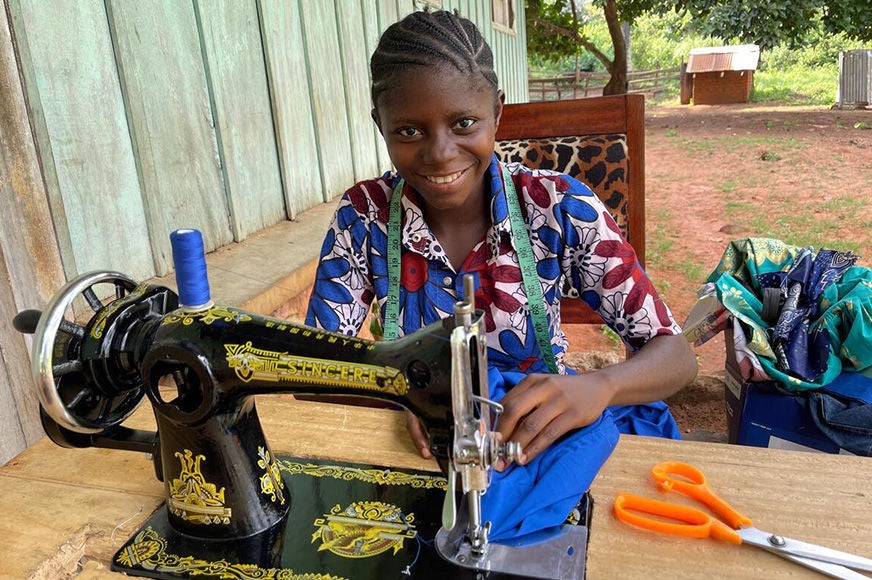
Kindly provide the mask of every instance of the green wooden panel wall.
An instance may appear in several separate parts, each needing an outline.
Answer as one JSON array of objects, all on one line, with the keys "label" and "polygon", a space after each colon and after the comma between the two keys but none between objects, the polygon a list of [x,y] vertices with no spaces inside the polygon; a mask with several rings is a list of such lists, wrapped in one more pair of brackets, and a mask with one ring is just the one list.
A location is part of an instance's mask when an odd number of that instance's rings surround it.
[{"label": "green wooden panel wall", "polygon": [[347,113],[355,181],[376,177],[379,172],[379,160],[376,148],[376,137],[372,130],[369,72],[369,54],[362,50],[367,44],[364,27],[360,25],[363,20],[363,13],[359,0],[336,0],[336,7],[347,109]]},{"label": "green wooden panel wall", "polygon": [[[382,29],[379,24],[378,10],[363,10],[363,19],[365,46],[364,54],[367,62],[367,71],[369,66],[369,60],[370,56],[377,46],[380,35]],[[379,169],[383,170],[390,167],[390,161],[386,147],[378,129],[374,122],[370,124],[376,144],[376,151]],[[366,93],[368,106],[371,108],[371,103],[369,87],[367,87]],[[368,0],[361,0],[364,4]]]},{"label": "green wooden panel wall", "polygon": [[37,95],[53,155],[43,157],[44,171],[52,173],[52,181],[58,186],[55,215],[62,218],[60,226],[69,234],[71,258],[75,262],[67,271],[83,272],[95,269],[121,269],[135,276],[150,276],[153,272],[153,261],[148,239],[146,219],[115,64],[112,44],[103,1],[85,0],[73,3],[60,0],[22,0],[17,7],[34,64],[31,83]]},{"label": "green wooden panel wall", "polygon": [[[403,16],[426,5],[424,0],[93,0],[8,0],[17,52],[29,102],[28,111],[43,168],[43,184],[51,206],[57,241],[67,278],[91,269],[117,269],[139,279],[168,273],[173,268],[168,233],[181,226],[202,230],[207,251],[240,240],[285,218],[295,219],[307,209],[332,200],[359,179],[374,177],[391,165],[384,143],[370,119],[369,58],[382,30]],[[509,102],[527,100],[522,0],[516,0],[517,35],[492,29],[490,0],[444,0],[443,9],[456,10],[476,22],[495,52],[498,73]]]},{"label": "green wooden panel wall", "polygon": [[315,2],[303,1],[300,5],[303,25],[305,48],[311,73],[312,103],[319,149],[324,198],[324,202],[343,192],[355,182],[347,114],[347,107],[342,75],[342,63],[339,44],[336,9],[332,2]]},{"label": "green wooden panel wall", "polygon": [[244,239],[251,234],[276,223],[286,216],[271,107],[256,0],[238,0],[223,2],[196,0],[194,4],[202,33],[207,75],[210,85],[226,191],[230,209],[230,217],[235,239]]},{"label": "green wooden panel wall", "polygon": [[42,307],[57,289],[57,281],[64,280],[47,198],[42,185],[36,146],[27,112],[25,91],[22,84],[4,4],[0,0],[0,217],[0,320],[5,321],[0,326],[0,465],[45,435],[38,417],[37,391],[33,388],[28,347],[30,340],[15,330],[10,322],[18,312],[27,308]]},{"label": "green wooden panel wall", "polygon": [[108,3],[110,21],[115,34],[118,63],[139,168],[157,271],[163,273],[171,270],[173,264],[168,234],[180,227],[201,229],[207,252],[233,241],[228,218],[229,208],[225,193],[220,156],[217,147],[211,103],[205,75],[204,61],[193,5],[187,2],[129,2],[122,0],[112,0]]},{"label": "green wooden panel wall", "polygon": [[311,89],[298,1],[276,0],[259,0],[262,34],[272,101],[272,108],[288,217],[292,219],[301,211],[324,201],[315,127],[310,97]]}]

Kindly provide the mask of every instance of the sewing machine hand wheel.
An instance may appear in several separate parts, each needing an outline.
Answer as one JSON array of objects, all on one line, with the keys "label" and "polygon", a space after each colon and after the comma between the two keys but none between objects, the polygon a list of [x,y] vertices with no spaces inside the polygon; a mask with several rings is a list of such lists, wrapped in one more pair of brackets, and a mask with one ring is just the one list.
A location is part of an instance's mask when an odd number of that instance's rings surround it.
[{"label": "sewing machine hand wheel", "polygon": [[[138,375],[134,377],[130,372],[118,374],[118,352],[114,351],[111,338],[103,338],[99,323],[105,322],[107,305],[103,303],[94,288],[99,285],[114,285],[114,301],[130,294],[137,284],[119,272],[97,271],[82,275],[66,284],[50,301],[41,315],[35,330],[31,364],[39,400],[46,414],[62,427],[78,433],[89,434],[99,433],[120,423],[136,409],[144,394]],[[95,314],[83,327],[65,316],[76,298],[81,295]],[[120,375],[123,383],[111,379]]]}]

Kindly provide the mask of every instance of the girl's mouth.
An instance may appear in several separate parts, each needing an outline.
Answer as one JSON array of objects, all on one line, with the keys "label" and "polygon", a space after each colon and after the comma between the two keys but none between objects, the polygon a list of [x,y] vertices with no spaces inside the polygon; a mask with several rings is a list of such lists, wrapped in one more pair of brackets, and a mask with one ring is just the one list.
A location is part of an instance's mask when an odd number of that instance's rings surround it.
[{"label": "girl's mouth", "polygon": [[447,175],[441,176],[425,176],[428,181],[435,184],[447,184],[452,182],[460,178],[463,174],[465,170]]}]

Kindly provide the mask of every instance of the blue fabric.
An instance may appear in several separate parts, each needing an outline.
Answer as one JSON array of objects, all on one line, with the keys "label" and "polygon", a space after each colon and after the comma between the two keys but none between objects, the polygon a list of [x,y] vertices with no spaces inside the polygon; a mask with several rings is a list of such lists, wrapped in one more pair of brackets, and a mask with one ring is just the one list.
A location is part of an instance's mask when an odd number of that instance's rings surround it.
[{"label": "blue fabric", "polygon": [[610,408],[617,427],[622,434],[627,434],[666,438],[680,440],[682,437],[679,429],[666,403],[661,401],[645,404],[615,406]]},{"label": "blue fabric", "polygon": [[[744,329],[748,350],[754,355],[765,373],[792,391],[802,391],[819,388],[831,382],[843,371],[864,372],[872,367],[872,269],[852,266],[857,258],[849,252],[839,252],[823,249],[819,253],[820,261],[810,259],[809,249],[790,246],[778,240],[763,238],[749,238],[730,242],[719,264],[706,280],[715,283],[720,301],[740,322]],[[787,339],[772,338],[772,318],[763,315],[767,310],[760,298],[766,295],[760,288],[778,288],[780,301],[777,310],[784,311],[784,320],[775,321],[774,325],[783,324],[784,331],[793,327],[793,333],[785,332]],[[796,293],[795,304],[804,311],[798,315],[789,303],[784,309],[788,292]]]},{"label": "blue fabric", "polygon": [[825,289],[840,278],[857,261],[857,256],[849,252],[839,252],[823,248],[815,255],[810,247],[801,248],[787,272],[764,274],[759,276],[760,287],[771,285],[780,287],[781,307],[776,324],[770,330],[770,339],[779,369],[807,381],[814,381],[826,371],[832,341],[826,329],[819,327],[810,331],[810,324],[819,317],[819,301]]},{"label": "blue fabric", "polygon": [[[546,539],[564,522],[571,511],[578,503],[617,444],[620,433],[679,438],[679,431],[665,403],[660,402],[647,405],[630,405],[607,409],[595,423],[567,434],[525,465],[513,464],[502,472],[494,472],[492,484],[482,498],[482,518],[491,522],[490,540],[497,542],[510,542],[514,545],[530,545]],[[497,402],[526,375],[520,372],[504,371],[492,368],[489,372],[490,398]]]},{"label": "blue fabric", "polygon": [[852,372],[843,372],[830,383],[822,387],[821,390],[835,396],[848,400],[864,403],[872,403],[872,377],[860,373]]}]

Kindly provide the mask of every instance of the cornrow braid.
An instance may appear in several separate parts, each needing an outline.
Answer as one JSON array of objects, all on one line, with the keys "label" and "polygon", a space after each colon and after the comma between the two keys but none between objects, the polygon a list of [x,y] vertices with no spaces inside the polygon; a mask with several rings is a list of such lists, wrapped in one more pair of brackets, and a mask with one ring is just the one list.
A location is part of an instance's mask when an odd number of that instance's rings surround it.
[{"label": "cornrow braid", "polygon": [[413,67],[450,65],[462,73],[481,76],[492,86],[495,93],[498,89],[498,79],[494,70],[493,53],[474,23],[454,13],[446,11],[420,11],[412,13],[387,28],[381,37],[379,43],[370,60],[372,102],[375,107],[378,98],[398,75]]}]

